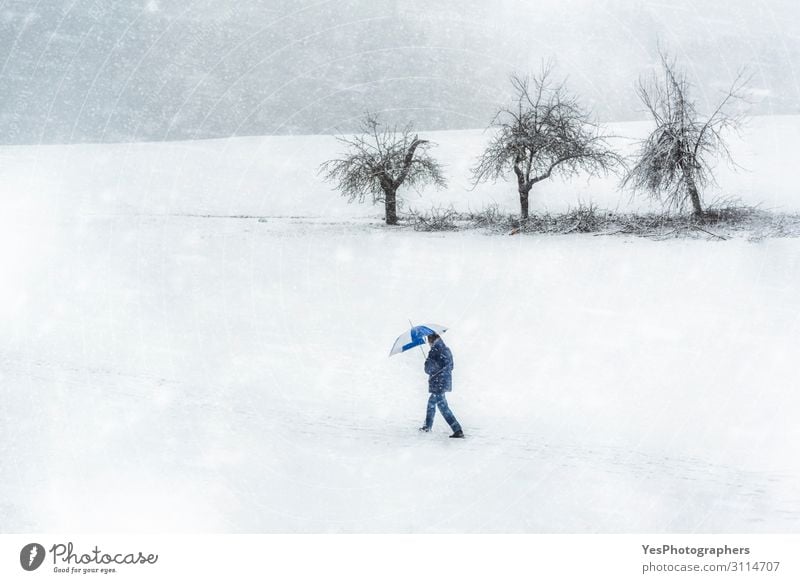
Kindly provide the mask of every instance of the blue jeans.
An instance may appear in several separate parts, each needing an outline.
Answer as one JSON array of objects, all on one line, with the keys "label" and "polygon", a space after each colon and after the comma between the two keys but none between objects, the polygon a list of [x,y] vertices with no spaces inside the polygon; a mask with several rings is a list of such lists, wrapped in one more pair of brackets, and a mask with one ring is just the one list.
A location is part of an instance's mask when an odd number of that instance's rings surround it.
[{"label": "blue jeans", "polygon": [[431,429],[433,424],[436,409],[437,405],[442,415],[454,432],[461,430],[461,427],[449,407],[444,393],[431,393],[428,401],[426,418],[425,423],[426,428]]}]

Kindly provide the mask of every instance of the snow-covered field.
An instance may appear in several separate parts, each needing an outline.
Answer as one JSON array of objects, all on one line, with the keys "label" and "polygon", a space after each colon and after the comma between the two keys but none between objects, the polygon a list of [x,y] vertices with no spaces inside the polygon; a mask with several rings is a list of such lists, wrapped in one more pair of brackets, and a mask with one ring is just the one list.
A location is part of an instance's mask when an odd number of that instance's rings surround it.
[{"label": "snow-covered field", "polygon": [[[800,435],[796,356],[800,325],[800,239],[654,241],[629,237],[555,236],[499,237],[478,232],[427,234],[381,226],[379,208],[347,204],[315,176],[316,165],[339,149],[331,137],[233,139],[190,143],[0,148],[3,211],[0,215],[0,532],[800,532]],[[794,181],[787,178],[800,142],[800,121],[795,117],[755,119],[747,140],[736,144],[748,173],[720,173],[720,193],[781,210],[800,209]],[[456,363],[450,403],[469,438],[452,441],[440,416],[431,435],[419,434],[427,395],[419,350],[388,358],[389,347],[411,320],[445,323]],[[453,181],[448,192],[410,193],[411,207],[452,203],[476,210],[494,201],[512,213],[514,188],[503,184],[467,191],[466,171],[480,146],[481,132],[452,132],[435,136]],[[534,209],[559,209],[590,199],[614,208],[629,204],[614,191],[614,180],[547,184]]]}]

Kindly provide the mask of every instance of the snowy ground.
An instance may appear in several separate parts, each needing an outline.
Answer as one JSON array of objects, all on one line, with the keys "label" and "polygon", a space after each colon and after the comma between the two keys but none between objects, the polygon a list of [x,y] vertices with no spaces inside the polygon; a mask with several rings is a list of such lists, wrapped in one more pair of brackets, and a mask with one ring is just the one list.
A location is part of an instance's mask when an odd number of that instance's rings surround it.
[{"label": "snowy ground", "polygon": [[[300,169],[323,151],[311,138],[250,139],[187,144],[16,148],[0,149],[0,175],[9,212],[0,219],[0,499],[0,531],[95,532],[800,532],[800,471],[796,347],[800,330],[800,239],[652,241],[628,237],[554,236],[493,237],[479,232],[429,234],[383,227],[370,207],[348,206]],[[465,441],[450,440],[440,417],[431,435],[418,434],[427,395],[419,351],[387,358],[388,350],[409,319],[444,323],[456,363],[451,404],[469,436]],[[273,166],[282,160],[296,184],[255,171],[256,151]],[[794,210],[786,187],[774,176],[766,189],[773,205]],[[266,220],[185,215],[270,215]],[[468,150],[462,135],[442,135],[446,139]],[[555,184],[547,197],[570,190]],[[433,194],[418,199],[431,206]]]}]

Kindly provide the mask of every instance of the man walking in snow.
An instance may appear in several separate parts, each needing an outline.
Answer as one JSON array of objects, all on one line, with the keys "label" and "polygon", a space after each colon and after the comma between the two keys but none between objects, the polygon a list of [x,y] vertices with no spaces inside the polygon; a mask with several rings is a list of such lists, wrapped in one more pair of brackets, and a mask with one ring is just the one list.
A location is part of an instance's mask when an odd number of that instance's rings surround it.
[{"label": "man walking in snow", "polygon": [[463,438],[464,434],[462,429],[448,405],[445,393],[452,391],[452,370],[454,366],[452,354],[439,335],[434,333],[428,336],[427,340],[431,348],[424,365],[424,370],[429,376],[429,390],[430,396],[428,402],[425,424],[419,431],[429,432],[432,427],[436,409],[438,407],[442,415],[453,431],[451,438]]}]

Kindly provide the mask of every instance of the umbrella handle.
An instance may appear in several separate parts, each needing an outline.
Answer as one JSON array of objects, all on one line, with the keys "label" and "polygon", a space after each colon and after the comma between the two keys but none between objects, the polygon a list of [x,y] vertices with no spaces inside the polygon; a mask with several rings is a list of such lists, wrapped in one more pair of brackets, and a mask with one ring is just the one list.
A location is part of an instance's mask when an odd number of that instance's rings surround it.
[{"label": "umbrella handle", "polygon": [[[419,345],[420,350],[424,358],[427,359],[427,356],[422,346],[423,345]],[[409,325],[413,328],[414,326],[411,320],[412,319],[408,319]]]}]

